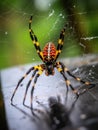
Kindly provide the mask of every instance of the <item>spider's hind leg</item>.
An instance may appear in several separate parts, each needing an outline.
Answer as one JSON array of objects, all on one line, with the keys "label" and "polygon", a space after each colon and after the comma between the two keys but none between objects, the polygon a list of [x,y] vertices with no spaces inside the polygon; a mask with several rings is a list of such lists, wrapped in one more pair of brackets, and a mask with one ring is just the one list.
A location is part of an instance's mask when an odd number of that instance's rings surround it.
[{"label": "spider's hind leg", "polygon": [[79,96],[78,92],[72,85],[70,81],[71,80],[68,80],[64,72],[62,71],[61,73],[63,76],[65,80],[67,88],[67,94],[68,92],[68,87],[70,87],[73,92],[76,96],[77,99]]},{"label": "spider's hind leg", "polygon": [[57,68],[59,72],[60,72],[64,79],[66,84],[67,89],[66,92],[66,102],[67,100],[68,94],[68,90],[69,86],[70,88],[73,92],[74,93],[75,93],[77,99],[79,96],[76,90],[71,84],[70,79],[69,81],[64,71],[64,69],[60,64],[60,62],[57,62],[56,65]]},{"label": "spider's hind leg", "polygon": [[80,86],[78,89],[74,89],[74,93],[75,93],[79,96],[81,94],[94,87],[95,87],[95,84],[88,81],[85,81],[78,77],[77,77],[71,73],[68,69],[69,68],[66,68],[64,64],[60,62],[58,62],[59,66],[60,64],[64,72],[68,73],[70,77],[71,76],[72,77],[79,82],[89,87],[86,88],[82,90],[84,91],[80,91],[79,93],[79,90]]},{"label": "spider's hind leg", "polygon": [[31,110],[32,114],[34,114],[33,109],[33,96],[35,85],[40,75],[42,74],[43,70],[39,70],[35,77],[33,85],[31,91],[31,95],[30,102]]},{"label": "spider's hind leg", "polygon": [[13,100],[13,99],[19,86],[20,86],[20,84],[27,76],[34,68],[35,67],[31,67],[23,77],[19,80],[17,85],[12,95],[11,100],[11,105],[13,105],[14,107]]},{"label": "spider's hind leg", "polygon": [[39,69],[34,68],[33,74],[32,75],[26,87],[26,88],[23,100],[23,105],[28,108],[31,108],[29,106],[25,104],[25,102],[28,90],[33,79],[35,75],[38,70]]}]

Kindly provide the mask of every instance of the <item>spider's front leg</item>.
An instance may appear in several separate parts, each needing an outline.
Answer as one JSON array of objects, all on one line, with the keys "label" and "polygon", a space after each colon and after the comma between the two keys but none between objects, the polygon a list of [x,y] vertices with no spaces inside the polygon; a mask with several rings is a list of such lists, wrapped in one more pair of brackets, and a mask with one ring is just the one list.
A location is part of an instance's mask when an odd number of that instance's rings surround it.
[{"label": "spider's front leg", "polygon": [[31,27],[32,20],[32,16],[31,15],[29,22],[29,31],[31,39],[35,47],[40,58],[43,60],[43,55],[41,50],[40,45],[38,41],[37,37]]}]

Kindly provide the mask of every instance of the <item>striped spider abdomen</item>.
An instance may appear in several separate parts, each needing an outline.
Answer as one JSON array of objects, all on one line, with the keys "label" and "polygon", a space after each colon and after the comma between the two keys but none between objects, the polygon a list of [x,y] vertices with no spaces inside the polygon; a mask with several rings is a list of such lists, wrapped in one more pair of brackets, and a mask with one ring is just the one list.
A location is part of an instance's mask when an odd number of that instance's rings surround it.
[{"label": "striped spider abdomen", "polygon": [[55,43],[50,42],[48,43],[47,43],[43,50],[43,59],[45,63],[53,63],[56,57],[56,48],[54,44]]}]

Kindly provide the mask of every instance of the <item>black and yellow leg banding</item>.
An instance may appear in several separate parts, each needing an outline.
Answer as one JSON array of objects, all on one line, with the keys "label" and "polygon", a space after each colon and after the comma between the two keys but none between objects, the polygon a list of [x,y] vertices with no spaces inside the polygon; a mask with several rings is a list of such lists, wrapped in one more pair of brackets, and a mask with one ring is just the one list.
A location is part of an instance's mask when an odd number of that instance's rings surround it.
[{"label": "black and yellow leg banding", "polygon": [[67,89],[66,93],[67,92],[66,94],[68,94],[68,87],[70,87],[70,88],[73,92],[74,93],[78,96],[78,94],[75,90],[75,89],[71,84],[70,80],[68,80],[64,72],[62,71],[59,72],[62,74],[62,75],[64,79],[66,84]]},{"label": "black and yellow leg banding", "polygon": [[[68,80],[65,74],[68,73],[67,74],[72,77],[77,81],[88,86],[90,87],[88,88],[91,88],[95,86],[95,84],[91,83],[92,82],[82,80],[81,78],[77,77],[70,72],[66,66],[65,68],[65,65],[61,62],[57,62],[56,65],[58,70],[63,76],[65,80],[67,88],[69,85],[70,87],[74,93],[78,96],[79,96],[78,89],[76,89],[71,85],[70,80]],[[66,73],[65,73],[65,72],[66,72]]]},{"label": "black and yellow leg banding", "polygon": [[38,65],[34,66],[35,71],[37,69],[39,72],[40,70],[43,71],[43,69],[41,65]]},{"label": "black and yellow leg banding", "polygon": [[85,81],[80,78],[73,75],[73,73],[72,75],[70,71],[67,71],[68,74],[76,80],[86,85],[92,85],[89,81]]},{"label": "black and yellow leg banding", "polygon": [[58,43],[56,53],[56,59],[54,60],[56,60],[61,52],[64,42],[65,30],[65,26],[64,29],[61,31],[60,36],[58,40]]},{"label": "black and yellow leg banding", "polygon": [[31,108],[25,104],[25,102],[28,90],[33,79],[35,75],[38,70],[38,69],[33,68],[36,70],[34,70],[32,75],[26,87],[26,88],[23,100],[23,105],[28,108]]},{"label": "black and yellow leg banding", "polygon": [[58,67],[57,70],[60,72],[62,72],[62,68]]},{"label": "black and yellow leg banding", "polygon": [[29,22],[29,31],[31,39],[35,47],[40,58],[43,60],[42,53],[39,42],[38,41],[37,36],[36,36],[31,28],[32,18],[32,17],[31,15]]},{"label": "black and yellow leg banding", "polygon": [[31,34],[31,33],[30,31],[30,36],[35,47],[35,49],[36,49],[38,54],[41,59],[43,59],[42,54],[42,53],[39,42],[37,41],[37,37],[36,36]]},{"label": "black and yellow leg banding", "polygon": [[56,61],[58,57],[61,52],[61,50],[56,50],[56,56],[55,61]]},{"label": "black and yellow leg banding", "polygon": [[36,49],[36,50],[41,51],[40,45],[35,34],[31,32],[33,31],[31,30],[29,30],[31,39]]},{"label": "black and yellow leg banding", "polygon": [[57,50],[61,50],[63,46],[64,42],[65,30],[65,26],[64,29],[61,31],[60,36],[58,42]]},{"label": "black and yellow leg banding", "polygon": [[34,80],[34,81],[31,91],[31,97],[30,101],[32,114],[34,114],[33,111],[33,96],[35,85],[39,77],[42,73],[39,73],[43,71],[39,71],[36,76]]},{"label": "black and yellow leg banding", "polygon": [[76,80],[86,85],[94,85],[88,81],[83,81],[81,78],[77,77],[70,72],[67,67],[65,67],[63,63],[59,62],[58,61],[59,66],[60,64],[64,70],[64,72],[66,72],[72,77]]},{"label": "black and yellow leg banding", "polygon": [[[57,68],[58,70],[62,75],[65,80],[66,84],[67,89],[68,87],[68,86],[74,91],[75,90],[73,86],[71,84],[70,80],[68,80],[62,68],[59,67]],[[59,61],[58,64],[59,65],[60,65]]]},{"label": "black and yellow leg banding", "polygon": [[11,99],[11,103],[13,106],[13,99],[18,88],[20,84],[27,76],[30,72],[34,70],[34,67],[31,67],[23,77],[19,80],[17,85],[12,95]]}]

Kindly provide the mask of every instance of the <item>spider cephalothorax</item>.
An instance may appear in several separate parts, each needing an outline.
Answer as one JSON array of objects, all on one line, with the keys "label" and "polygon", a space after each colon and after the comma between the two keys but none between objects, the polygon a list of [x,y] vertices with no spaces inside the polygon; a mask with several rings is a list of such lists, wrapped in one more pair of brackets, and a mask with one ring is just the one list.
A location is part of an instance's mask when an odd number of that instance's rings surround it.
[{"label": "spider cephalothorax", "polygon": [[[40,45],[36,36],[33,31],[31,27],[32,17],[31,15],[29,23],[29,30],[30,36],[34,45],[39,56],[43,62],[44,63],[30,68],[27,72],[19,81],[12,95],[11,100],[11,104],[14,105],[13,103],[13,99],[15,94],[17,90],[20,85],[21,82],[27,77],[30,72],[32,72],[32,75],[30,79],[27,84],[25,94],[23,100],[23,105],[30,108],[33,114],[33,94],[35,86],[36,83],[38,78],[42,73],[44,71],[47,76],[50,75],[54,75],[54,68],[58,68],[57,69],[61,74],[65,80],[66,85],[67,89],[67,93],[66,94],[68,93],[68,87],[70,87],[74,93],[78,96],[78,91],[75,89],[74,88],[71,84],[70,79],[69,81],[66,75],[67,72],[71,77],[72,77],[78,81],[86,85],[93,85],[91,86],[95,85],[91,83],[90,82],[81,80],[80,78],[75,76],[66,68],[64,64],[60,62],[56,62],[56,61],[58,57],[61,52],[64,42],[64,38],[66,26],[65,25],[61,32],[58,40],[58,44],[56,48],[54,44],[55,43],[50,42],[46,44],[42,52],[40,46]],[[31,89],[31,96],[30,101],[31,99],[30,103],[31,105],[30,107],[25,104],[25,102],[28,90],[33,79],[34,77],[34,83]]]}]

